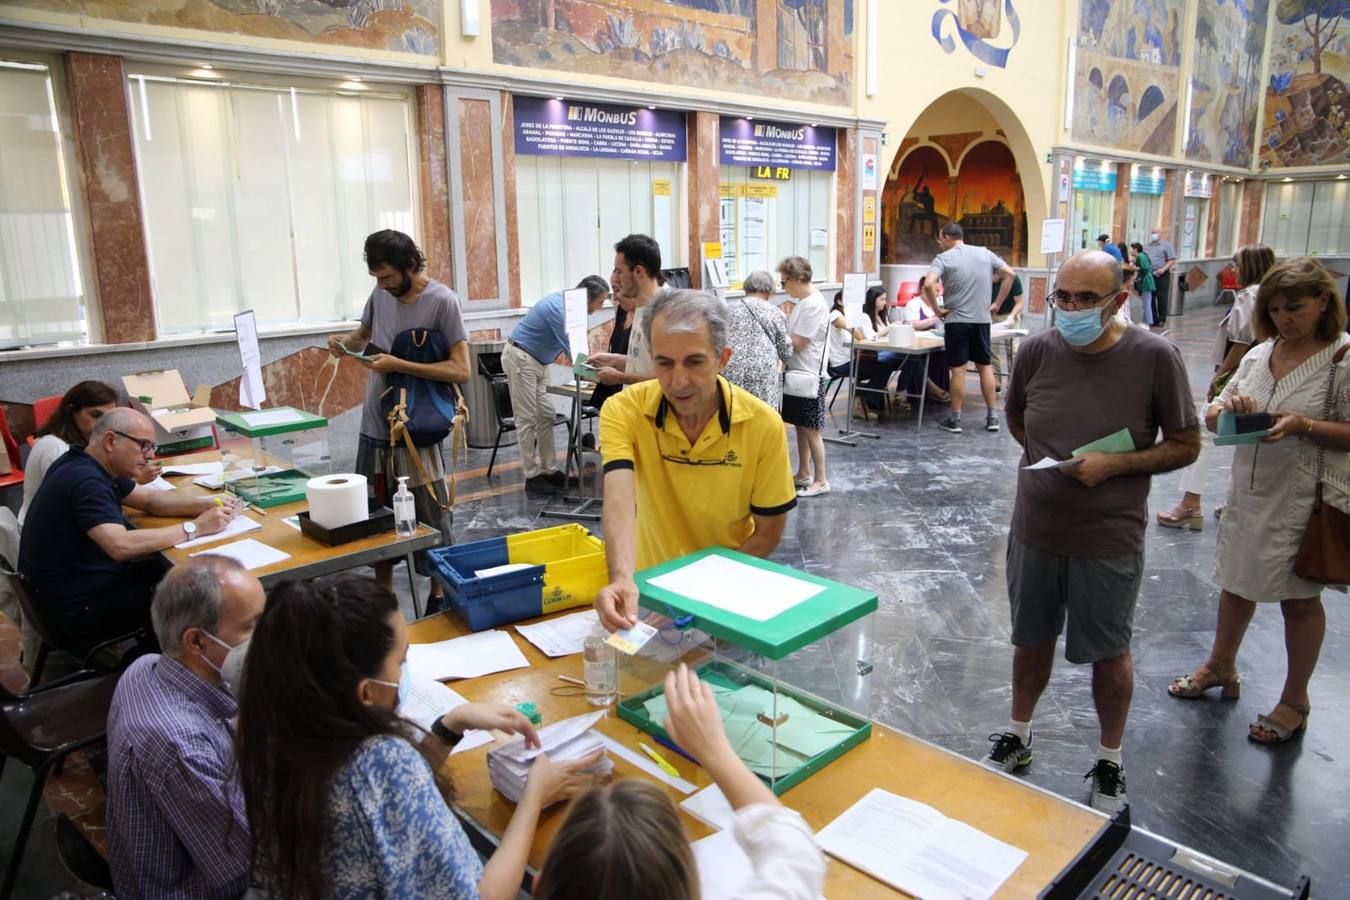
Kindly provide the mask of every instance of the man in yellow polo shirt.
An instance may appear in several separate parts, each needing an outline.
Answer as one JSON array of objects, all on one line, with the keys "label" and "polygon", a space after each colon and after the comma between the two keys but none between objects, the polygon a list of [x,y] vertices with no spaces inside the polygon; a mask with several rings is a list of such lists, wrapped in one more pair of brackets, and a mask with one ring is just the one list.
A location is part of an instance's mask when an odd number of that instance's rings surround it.
[{"label": "man in yellow polo shirt", "polygon": [[638,594],[633,572],[716,544],[765,558],[777,547],[796,499],[784,428],[779,414],[753,395],[731,384],[721,375],[733,351],[727,344],[727,319],[722,301],[702,291],[678,290],[665,293],[652,304],[644,323],[657,379],[632,385],[606,402],[601,413],[601,441],[604,464],[603,526],[610,583],[598,592],[594,603],[602,621],[610,630],[629,627],[637,622]]}]

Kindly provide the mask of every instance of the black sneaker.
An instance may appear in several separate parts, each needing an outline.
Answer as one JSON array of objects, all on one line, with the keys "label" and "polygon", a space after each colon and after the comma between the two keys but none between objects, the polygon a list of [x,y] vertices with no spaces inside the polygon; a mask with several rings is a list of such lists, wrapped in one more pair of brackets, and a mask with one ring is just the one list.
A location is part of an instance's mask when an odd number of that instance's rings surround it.
[{"label": "black sneaker", "polygon": [[559,491],[559,487],[545,475],[542,474],[531,478],[527,478],[525,482],[525,489],[528,493],[547,495],[556,495]]},{"label": "black sneaker", "polygon": [[1096,810],[1110,814],[1117,812],[1126,801],[1126,783],[1123,768],[1114,762],[1098,758],[1092,770],[1085,774],[1084,780],[1092,779],[1092,787],[1090,805]]},{"label": "black sneaker", "polygon": [[554,470],[539,476],[545,479],[557,489],[564,490],[575,486],[575,478],[570,478],[563,472],[559,470]]},{"label": "black sneaker", "polygon": [[939,420],[938,426],[947,432],[958,434],[962,433],[962,429],[959,417],[954,416],[949,414],[945,419]]},{"label": "black sneaker", "polygon": [[994,745],[982,761],[987,766],[1007,772],[1012,772],[1029,764],[1032,760],[1032,747],[1033,739],[1029,738],[1025,745],[1019,735],[1012,732],[1006,732],[1001,734],[995,733],[988,737]]},{"label": "black sneaker", "polygon": [[1000,428],[998,418],[996,414],[991,413],[986,416],[984,429],[989,432],[998,432]]},{"label": "black sneaker", "polygon": [[582,434],[580,442],[581,446],[584,450],[593,451],[596,447],[595,435],[591,432],[587,432]]}]

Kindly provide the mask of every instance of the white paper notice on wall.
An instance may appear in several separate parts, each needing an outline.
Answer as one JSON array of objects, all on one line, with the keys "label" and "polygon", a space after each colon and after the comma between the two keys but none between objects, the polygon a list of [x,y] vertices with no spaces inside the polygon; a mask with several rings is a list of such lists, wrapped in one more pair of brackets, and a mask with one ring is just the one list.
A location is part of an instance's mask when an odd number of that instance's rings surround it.
[{"label": "white paper notice on wall", "polygon": [[1040,254],[1046,254],[1059,253],[1063,252],[1065,235],[1065,218],[1052,218],[1042,220],[1040,244]]},{"label": "white paper notice on wall", "polygon": [[243,371],[239,387],[239,403],[243,408],[259,409],[266,398],[261,371],[261,357],[254,311],[250,309],[234,316],[235,329],[240,353]]},{"label": "white paper notice on wall", "polygon": [[719,258],[704,259],[705,279],[710,290],[722,290],[729,287],[723,260]]},{"label": "white paper notice on wall", "polygon": [[843,279],[843,299],[846,320],[850,323],[854,322],[861,316],[866,293],[867,274],[863,273],[846,273]]},{"label": "white paper notice on wall", "polygon": [[565,330],[568,338],[570,355],[575,360],[582,354],[590,352],[586,336],[588,315],[587,306],[587,291],[584,287],[563,292]]}]

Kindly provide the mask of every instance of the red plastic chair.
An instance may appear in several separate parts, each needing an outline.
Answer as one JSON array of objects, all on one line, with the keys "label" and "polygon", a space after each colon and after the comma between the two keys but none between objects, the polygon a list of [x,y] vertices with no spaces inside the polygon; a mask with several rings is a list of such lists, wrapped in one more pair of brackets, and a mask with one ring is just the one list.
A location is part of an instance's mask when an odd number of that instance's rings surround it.
[{"label": "red plastic chair", "polygon": [[0,489],[23,483],[24,478],[21,465],[18,443],[11,434],[3,408],[0,408],[0,436],[3,440],[4,449],[8,456],[11,467],[11,472],[0,476]]},{"label": "red plastic chair", "polygon": [[908,303],[908,301],[918,294],[919,290],[918,282],[902,282],[898,289],[895,303],[897,307],[902,307]]},{"label": "red plastic chair", "polygon": [[44,426],[59,407],[62,399],[62,395],[55,395],[37,399],[33,404],[34,430],[40,429]]}]

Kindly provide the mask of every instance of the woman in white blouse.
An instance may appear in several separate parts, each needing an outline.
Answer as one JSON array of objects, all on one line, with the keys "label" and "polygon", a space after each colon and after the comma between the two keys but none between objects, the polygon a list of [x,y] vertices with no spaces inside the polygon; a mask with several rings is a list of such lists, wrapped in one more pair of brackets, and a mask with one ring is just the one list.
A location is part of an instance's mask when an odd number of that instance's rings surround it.
[{"label": "woman in white blouse", "polygon": [[17,519],[21,528],[27,511],[41,484],[49,467],[73,445],[83,446],[99,418],[116,407],[118,399],[117,391],[103,382],[90,380],[81,382],[68,390],[49,420],[35,434],[35,440],[24,469],[23,500]]}]

